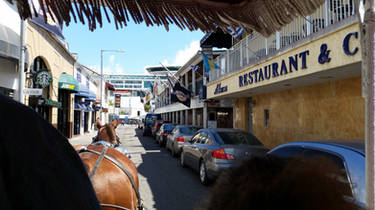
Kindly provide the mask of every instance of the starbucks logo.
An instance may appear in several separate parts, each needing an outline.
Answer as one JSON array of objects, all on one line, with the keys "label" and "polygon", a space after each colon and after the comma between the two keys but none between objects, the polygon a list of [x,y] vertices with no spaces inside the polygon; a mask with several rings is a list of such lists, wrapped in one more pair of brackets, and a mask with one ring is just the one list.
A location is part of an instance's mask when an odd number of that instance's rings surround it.
[{"label": "starbucks logo", "polygon": [[49,72],[45,71],[41,71],[43,72],[39,72],[36,77],[36,84],[37,84],[43,87],[44,88],[48,86],[49,86],[52,81],[52,76]]}]

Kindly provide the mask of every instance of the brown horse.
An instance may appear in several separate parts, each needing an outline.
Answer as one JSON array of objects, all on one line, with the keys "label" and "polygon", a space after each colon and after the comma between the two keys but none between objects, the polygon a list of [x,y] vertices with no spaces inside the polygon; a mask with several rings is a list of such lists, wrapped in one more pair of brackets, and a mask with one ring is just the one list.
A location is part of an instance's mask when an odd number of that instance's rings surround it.
[{"label": "brown horse", "polygon": [[[139,182],[137,169],[133,162],[127,157],[116,149],[105,144],[103,145],[95,145],[91,144],[86,147],[82,146],[75,146],[84,165],[89,175],[99,201],[104,209],[129,209],[134,210],[143,208],[141,202],[139,191]],[[119,122],[116,120],[102,126],[99,120],[95,123],[99,131],[95,139],[94,137],[93,143],[103,141],[110,143],[112,145],[119,145],[119,139],[114,132]]]}]

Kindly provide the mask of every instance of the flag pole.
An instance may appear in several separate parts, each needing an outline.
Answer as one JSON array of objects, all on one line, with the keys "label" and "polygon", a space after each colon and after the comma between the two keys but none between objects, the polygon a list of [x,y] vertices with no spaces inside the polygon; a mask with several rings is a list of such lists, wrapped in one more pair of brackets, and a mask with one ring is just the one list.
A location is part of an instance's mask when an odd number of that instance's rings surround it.
[{"label": "flag pole", "polygon": [[160,63],[162,66],[163,67],[166,69],[169,74],[171,74],[176,81],[177,82],[183,87],[187,89],[187,87],[184,87],[186,86],[182,84],[175,75],[171,73],[169,69],[160,62]]}]

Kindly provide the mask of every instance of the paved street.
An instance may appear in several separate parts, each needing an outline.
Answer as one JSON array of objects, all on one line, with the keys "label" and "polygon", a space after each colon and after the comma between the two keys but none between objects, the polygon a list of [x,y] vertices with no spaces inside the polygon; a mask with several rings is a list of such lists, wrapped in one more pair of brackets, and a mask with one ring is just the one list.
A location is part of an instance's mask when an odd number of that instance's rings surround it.
[{"label": "paved street", "polygon": [[[140,192],[146,208],[150,210],[154,209],[163,210],[187,210],[194,209],[207,194],[210,188],[200,184],[198,174],[191,170],[181,167],[178,158],[172,158],[165,148],[160,148],[151,137],[142,137],[142,131],[131,125],[120,126],[120,124],[116,131],[122,143],[121,146],[127,149],[138,169],[140,181]],[[71,140],[71,144],[86,144],[90,143],[91,139],[95,132]]]}]

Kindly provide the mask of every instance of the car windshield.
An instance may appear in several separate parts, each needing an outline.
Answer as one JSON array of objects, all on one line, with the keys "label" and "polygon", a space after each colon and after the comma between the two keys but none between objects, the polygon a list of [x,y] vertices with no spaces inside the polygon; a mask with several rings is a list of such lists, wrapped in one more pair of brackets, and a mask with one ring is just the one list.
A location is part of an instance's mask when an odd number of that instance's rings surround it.
[{"label": "car windshield", "polygon": [[163,128],[164,130],[164,132],[171,132],[174,128],[175,126],[172,124],[164,124]]},{"label": "car windshield", "polygon": [[222,140],[224,144],[238,144],[257,145],[262,145],[262,144],[256,137],[249,133],[243,132],[218,132],[218,133]]},{"label": "car windshield", "polygon": [[193,135],[201,128],[197,127],[182,127],[179,129],[180,133],[187,135]]}]

